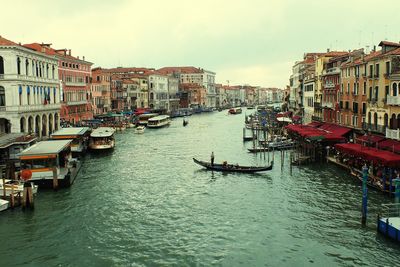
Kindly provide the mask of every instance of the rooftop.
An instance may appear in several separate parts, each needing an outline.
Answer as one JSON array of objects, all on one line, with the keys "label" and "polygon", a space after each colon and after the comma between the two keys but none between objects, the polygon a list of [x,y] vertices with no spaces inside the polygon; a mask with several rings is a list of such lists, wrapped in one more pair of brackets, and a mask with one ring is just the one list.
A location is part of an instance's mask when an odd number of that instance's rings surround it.
[{"label": "rooftop", "polygon": [[42,155],[57,154],[69,146],[72,141],[72,139],[68,139],[66,140],[58,140],[44,141],[37,143],[21,152],[19,155],[20,157],[23,156]]}]

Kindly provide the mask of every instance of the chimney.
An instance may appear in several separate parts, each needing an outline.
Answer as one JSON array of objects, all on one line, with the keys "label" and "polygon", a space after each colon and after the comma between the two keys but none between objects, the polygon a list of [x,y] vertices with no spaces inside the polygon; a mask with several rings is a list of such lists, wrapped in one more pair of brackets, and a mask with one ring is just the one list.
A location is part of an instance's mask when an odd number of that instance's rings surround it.
[{"label": "chimney", "polygon": [[85,61],[85,56],[82,57],[83,61]]},{"label": "chimney", "polygon": [[328,49],[327,47],[327,53],[331,52],[330,51],[329,47]]},{"label": "chimney", "polygon": [[71,56],[71,49],[68,50],[68,55]]},{"label": "chimney", "polygon": [[376,45],[374,45],[373,50],[374,53],[376,50]]},{"label": "chimney", "polygon": [[77,59],[79,59],[79,56],[77,56]]}]

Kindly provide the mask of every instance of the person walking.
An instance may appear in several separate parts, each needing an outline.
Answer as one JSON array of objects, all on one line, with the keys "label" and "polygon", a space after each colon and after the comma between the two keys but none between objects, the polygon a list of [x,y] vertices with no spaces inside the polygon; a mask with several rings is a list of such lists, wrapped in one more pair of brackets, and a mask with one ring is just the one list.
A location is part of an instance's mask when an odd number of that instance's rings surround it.
[{"label": "person walking", "polygon": [[214,152],[212,152],[211,155],[211,166],[215,165],[214,164]]}]

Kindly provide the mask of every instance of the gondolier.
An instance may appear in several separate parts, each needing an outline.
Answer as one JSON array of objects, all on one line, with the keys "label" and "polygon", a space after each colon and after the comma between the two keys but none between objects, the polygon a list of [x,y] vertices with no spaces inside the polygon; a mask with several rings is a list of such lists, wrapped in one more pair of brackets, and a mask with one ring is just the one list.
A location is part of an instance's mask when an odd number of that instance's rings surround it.
[{"label": "gondolier", "polygon": [[211,157],[211,166],[215,165],[214,164],[214,153],[212,150]]}]

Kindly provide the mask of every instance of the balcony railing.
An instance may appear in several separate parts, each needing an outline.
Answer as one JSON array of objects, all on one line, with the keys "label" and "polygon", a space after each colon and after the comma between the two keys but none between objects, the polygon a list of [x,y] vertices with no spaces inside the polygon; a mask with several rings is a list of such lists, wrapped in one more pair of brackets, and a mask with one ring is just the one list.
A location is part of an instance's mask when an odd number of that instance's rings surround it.
[{"label": "balcony railing", "polygon": [[326,83],[325,85],[324,83],[324,88],[334,88],[335,86],[335,84],[333,83]]},{"label": "balcony railing", "polygon": [[82,87],[86,86],[86,83],[84,82],[78,82],[66,81],[65,84],[67,86],[77,86]]},{"label": "balcony railing", "polygon": [[400,105],[400,95],[398,96],[393,96],[387,95],[387,104],[390,105]]},{"label": "balcony railing", "polygon": [[54,104],[53,102],[53,104],[41,105],[33,105],[13,106],[6,106],[0,107],[0,112],[8,112],[12,113],[25,112],[47,111],[48,110],[59,110],[61,106],[61,104],[59,103]]},{"label": "balcony railing", "polygon": [[40,77],[30,76],[15,74],[0,74],[0,80],[20,80],[30,82],[28,81],[35,82],[40,82],[53,83],[57,83],[59,82],[57,78],[52,78]]},{"label": "balcony railing", "polygon": [[365,130],[369,130],[373,132],[385,134],[386,130],[386,127],[382,125],[377,125],[369,123],[363,122],[362,125],[362,129]]},{"label": "balcony railing", "polygon": [[395,129],[397,130],[386,128],[386,130],[385,137],[388,138],[399,140],[400,140],[400,129]]},{"label": "balcony railing", "polygon": [[312,115],[312,121],[316,121],[321,122],[324,120],[320,117]]},{"label": "balcony railing", "polygon": [[68,106],[80,105],[87,104],[88,102],[87,100],[83,100],[81,101],[70,101],[66,103],[64,103]]},{"label": "balcony railing", "polygon": [[322,107],[331,108],[333,108],[333,103],[329,102],[323,102],[322,105]]}]

